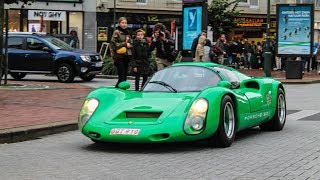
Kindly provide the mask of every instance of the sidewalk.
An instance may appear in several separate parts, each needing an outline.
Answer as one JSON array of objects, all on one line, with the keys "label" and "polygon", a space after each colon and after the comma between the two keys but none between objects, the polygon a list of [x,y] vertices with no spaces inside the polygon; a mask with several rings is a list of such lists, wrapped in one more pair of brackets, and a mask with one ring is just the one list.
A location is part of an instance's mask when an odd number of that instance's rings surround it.
[{"label": "sidewalk", "polygon": [[[8,143],[34,139],[46,135],[77,129],[77,118],[84,98],[93,88],[74,83],[66,84],[56,82],[22,81],[9,81],[9,84],[16,84],[20,85],[20,88],[7,88],[9,89],[0,88],[0,143]],[[285,72],[277,71],[272,71],[272,77],[278,79],[284,83],[296,83],[300,84],[307,83],[316,83],[320,82],[320,77],[315,70],[305,74],[302,79],[285,79]],[[256,76],[263,76],[263,71],[254,69],[255,70],[239,70],[247,75]],[[114,76],[99,76],[102,78],[111,78]]]}]

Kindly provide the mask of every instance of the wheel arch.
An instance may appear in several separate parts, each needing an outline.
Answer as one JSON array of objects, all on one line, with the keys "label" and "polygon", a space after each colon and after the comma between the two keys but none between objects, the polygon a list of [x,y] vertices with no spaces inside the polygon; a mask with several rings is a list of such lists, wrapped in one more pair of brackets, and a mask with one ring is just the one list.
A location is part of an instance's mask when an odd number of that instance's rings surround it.
[{"label": "wheel arch", "polygon": [[76,74],[77,74],[75,62],[74,60],[67,58],[61,58],[54,61],[53,75],[54,74],[56,75],[58,70],[58,66],[63,63],[66,63],[70,65],[73,69]]}]

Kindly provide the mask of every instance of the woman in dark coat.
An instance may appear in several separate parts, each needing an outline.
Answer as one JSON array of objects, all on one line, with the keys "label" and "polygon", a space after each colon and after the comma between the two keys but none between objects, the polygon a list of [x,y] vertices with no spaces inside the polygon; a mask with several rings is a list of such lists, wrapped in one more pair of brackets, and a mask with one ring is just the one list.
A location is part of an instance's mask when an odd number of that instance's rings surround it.
[{"label": "woman in dark coat", "polygon": [[152,72],[151,73],[150,62],[150,55],[151,57],[150,48],[147,39],[144,38],[144,32],[141,28],[136,31],[136,37],[133,42],[133,46],[132,53],[133,57],[131,66],[132,66],[135,77],[135,90],[138,91],[140,90],[139,84],[141,75],[143,77],[142,86],[140,87],[143,87],[146,82],[148,77]]}]

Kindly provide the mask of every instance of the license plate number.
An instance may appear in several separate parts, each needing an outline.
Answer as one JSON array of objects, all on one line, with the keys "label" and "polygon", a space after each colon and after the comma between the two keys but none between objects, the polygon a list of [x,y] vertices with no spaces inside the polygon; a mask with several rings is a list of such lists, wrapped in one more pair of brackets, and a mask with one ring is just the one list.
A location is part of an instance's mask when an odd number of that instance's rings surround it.
[{"label": "license plate number", "polygon": [[95,67],[102,67],[103,62],[102,64],[102,62],[97,62],[96,64],[95,62]]},{"label": "license plate number", "polygon": [[112,130],[111,128],[110,135],[130,135],[137,136],[139,134],[140,130],[141,129],[134,129],[118,128],[113,128]]}]

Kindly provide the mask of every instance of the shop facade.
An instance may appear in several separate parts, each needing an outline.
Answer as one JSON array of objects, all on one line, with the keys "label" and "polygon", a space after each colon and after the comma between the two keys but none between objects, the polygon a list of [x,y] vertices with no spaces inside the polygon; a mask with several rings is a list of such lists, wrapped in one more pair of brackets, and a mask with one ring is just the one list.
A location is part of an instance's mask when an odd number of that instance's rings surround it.
[{"label": "shop facade", "polygon": [[[182,19],[182,15],[168,14],[163,14],[141,13],[128,13],[122,12],[116,14],[116,21],[120,17],[126,17],[128,21],[128,29],[131,35],[134,35],[137,29],[142,29],[146,32],[145,37],[150,38],[152,37],[153,31],[152,33],[153,28],[156,23],[161,23],[165,25],[167,29],[174,38],[179,41],[181,35],[177,33],[180,32],[179,29],[182,25],[181,21]],[[106,13],[104,12],[97,12],[97,34],[98,32],[97,44],[98,50],[103,42],[110,42],[114,28],[113,25],[113,16],[114,18],[113,12]]]},{"label": "shop facade", "polygon": [[[249,42],[253,41],[257,42],[261,42],[263,39],[263,34],[266,33],[267,23],[267,19],[266,15],[256,14],[255,15],[249,14],[242,14],[241,16],[234,19],[237,23],[237,27],[233,29],[231,33],[229,34],[228,35],[228,40],[232,40],[234,36],[240,39],[247,38]],[[273,15],[270,19],[270,37],[275,40],[276,34],[276,19]]]},{"label": "shop facade", "polygon": [[43,0],[44,1],[38,0],[30,5],[14,4],[8,5],[4,8],[8,11],[8,20],[9,32],[43,32],[53,34],[70,34],[70,31],[75,30],[77,33],[79,40],[79,48],[84,48],[84,33],[85,25],[84,27],[85,11],[84,6],[82,0],[55,0],[54,2]]}]

